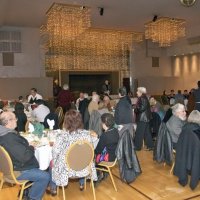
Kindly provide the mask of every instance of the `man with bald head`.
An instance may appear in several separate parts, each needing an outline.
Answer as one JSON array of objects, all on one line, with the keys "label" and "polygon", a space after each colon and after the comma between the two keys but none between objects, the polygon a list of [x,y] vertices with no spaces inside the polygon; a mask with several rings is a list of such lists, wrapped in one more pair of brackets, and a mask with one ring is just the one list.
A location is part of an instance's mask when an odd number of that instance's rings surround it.
[{"label": "man with bald head", "polygon": [[0,145],[4,147],[10,156],[13,163],[13,167],[14,171],[18,171],[20,175],[16,178],[19,180],[29,180],[33,182],[33,184],[26,199],[27,200],[41,200],[50,180],[50,176],[48,172],[43,171],[39,169],[39,165],[37,159],[35,158],[34,151],[34,147],[29,145],[28,141],[17,133],[15,129],[17,125],[17,120],[14,113],[10,112],[4,112],[0,114]]}]

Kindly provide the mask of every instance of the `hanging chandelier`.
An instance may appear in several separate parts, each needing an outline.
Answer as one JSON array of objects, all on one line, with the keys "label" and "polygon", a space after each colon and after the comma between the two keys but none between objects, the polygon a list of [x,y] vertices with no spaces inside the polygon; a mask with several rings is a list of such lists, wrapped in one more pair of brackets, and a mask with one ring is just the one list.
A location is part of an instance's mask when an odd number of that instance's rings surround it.
[{"label": "hanging chandelier", "polygon": [[102,29],[94,29],[90,28],[82,34],[72,41],[67,42],[65,48],[54,48],[54,53],[49,51],[46,55],[46,71],[54,71],[59,69],[66,70],[88,70],[92,71],[101,70],[127,70],[130,57],[130,51],[132,50],[132,46],[133,42],[139,42],[143,40],[143,33],[123,31]]},{"label": "hanging chandelier", "polygon": [[88,28],[91,26],[90,15],[90,8],[81,6],[64,4],[54,3],[47,12],[46,14],[47,18],[47,22],[45,26],[42,26],[41,32],[46,33],[48,33],[49,39],[49,45],[50,47],[59,46],[65,46],[65,44],[68,40],[72,40],[82,33]]},{"label": "hanging chandelier", "polygon": [[154,42],[158,42],[160,47],[165,47],[170,46],[172,42],[174,42],[179,39],[177,38],[184,37],[185,35],[185,20],[181,19],[172,18],[166,17],[161,17],[159,18],[154,20],[146,23],[145,26],[145,39],[151,39],[153,43]]},{"label": "hanging chandelier", "polygon": [[47,12],[47,23],[41,27],[41,37],[45,44],[46,53],[45,58],[45,65],[46,71],[69,70],[125,70],[129,68],[130,52],[132,49],[133,42],[139,42],[143,40],[143,33],[114,30],[89,28],[91,23],[90,18],[90,8],[81,6],[54,3]]}]

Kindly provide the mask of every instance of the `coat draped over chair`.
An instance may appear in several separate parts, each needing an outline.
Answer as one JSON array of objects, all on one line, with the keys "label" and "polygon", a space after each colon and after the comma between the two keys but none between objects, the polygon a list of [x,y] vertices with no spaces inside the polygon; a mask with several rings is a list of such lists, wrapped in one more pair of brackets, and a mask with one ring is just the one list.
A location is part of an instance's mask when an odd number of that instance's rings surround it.
[{"label": "coat draped over chair", "polygon": [[176,175],[179,179],[179,183],[183,186],[185,186],[188,182],[188,175],[191,175],[190,183],[190,187],[191,189],[195,189],[199,181],[200,177],[200,142],[199,138],[200,132],[200,126],[196,124],[190,123],[189,123],[184,126],[179,138],[176,148],[176,154],[174,171],[174,175]]},{"label": "coat draped over chair", "polygon": [[154,150],[154,160],[155,160],[160,163],[163,162],[164,162],[170,165],[172,163],[173,159],[173,146],[171,137],[166,125],[164,122],[162,122],[159,129],[158,133],[157,140]]},{"label": "coat draped over chair", "polygon": [[118,161],[120,174],[121,180],[127,183],[131,183],[132,182],[136,179],[139,174],[141,174],[141,169],[136,153],[135,154],[133,139],[127,128],[122,135],[119,141],[116,151],[116,156]]}]

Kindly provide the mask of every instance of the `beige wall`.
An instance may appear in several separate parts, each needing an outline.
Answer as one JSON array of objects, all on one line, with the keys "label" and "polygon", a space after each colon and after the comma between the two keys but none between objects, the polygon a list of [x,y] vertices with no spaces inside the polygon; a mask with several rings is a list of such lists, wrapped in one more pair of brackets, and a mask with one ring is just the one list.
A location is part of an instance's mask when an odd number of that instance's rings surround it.
[{"label": "beige wall", "polygon": [[0,30],[19,31],[21,32],[22,52],[23,53],[15,53],[14,56],[14,60],[15,66],[3,66],[2,57],[2,53],[0,53],[0,76],[1,78],[12,77],[43,77],[45,76],[44,65],[44,60],[43,51],[41,47],[42,41],[40,37],[39,29],[35,28],[31,28],[11,27],[2,27]]},{"label": "beige wall", "polygon": [[52,78],[48,78],[42,77],[44,78],[0,78],[0,99],[4,100],[9,99],[19,99],[17,98],[21,95],[24,97],[30,93],[30,89],[34,87],[37,88],[39,94],[41,94],[45,99],[54,96],[52,95],[53,87],[53,82]]},{"label": "beige wall", "polygon": [[[143,42],[142,44],[138,45],[132,55],[131,72],[132,77],[138,80],[138,86],[145,86],[147,89],[149,94],[161,94],[164,89],[168,92],[172,89],[176,90],[180,89],[182,90],[187,89],[189,90],[196,87],[196,83],[200,78],[200,57],[199,53],[195,53],[184,55],[177,56],[175,57],[170,55],[174,54],[181,51],[176,46],[168,48],[160,48],[156,45],[149,43]],[[160,67],[154,68],[152,66],[152,56],[159,57],[160,59]],[[192,47],[187,44],[186,42],[182,42],[181,50],[185,48],[188,52]],[[197,45],[193,46],[194,52],[196,51],[196,46]]]},{"label": "beige wall", "polygon": [[[135,46],[131,56],[131,60],[130,75],[133,80],[137,79],[140,86],[145,85],[149,93],[156,94],[162,93],[163,89],[168,91],[171,89],[189,89],[196,86],[196,82],[200,79],[200,67],[199,65],[200,61],[199,57],[191,62],[191,58],[186,59],[185,55],[189,57],[199,51],[199,44],[193,45],[188,45],[187,41],[183,39],[171,45],[171,48],[159,48],[158,45],[153,43],[144,41],[144,42]],[[21,31],[22,37],[22,53],[15,53],[15,67],[8,66],[6,67],[2,66],[2,55],[0,52],[0,78],[2,78],[0,84],[0,98],[16,98],[20,95],[26,95],[29,91],[31,87],[36,87],[41,94],[46,97],[52,96],[52,88],[51,83],[40,77],[45,77],[44,60],[44,50],[40,47],[42,47],[43,40],[40,38],[39,29],[33,28],[7,27],[1,27],[0,30],[16,30]],[[159,57],[160,59],[160,67],[156,68],[152,68],[152,56]],[[175,57],[171,57],[174,55],[178,55],[180,61],[175,61]],[[26,78],[31,77],[31,80]],[[184,52],[184,56],[181,56]],[[43,84],[43,80],[45,80]]]}]

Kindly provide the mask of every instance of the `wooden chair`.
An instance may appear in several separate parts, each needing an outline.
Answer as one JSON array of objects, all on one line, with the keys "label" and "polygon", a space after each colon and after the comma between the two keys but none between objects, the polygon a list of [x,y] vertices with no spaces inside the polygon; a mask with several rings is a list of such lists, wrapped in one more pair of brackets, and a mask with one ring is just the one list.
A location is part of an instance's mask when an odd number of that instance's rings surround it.
[{"label": "wooden chair", "polygon": [[64,120],[64,115],[62,107],[60,107],[60,106],[56,108],[55,113],[57,114],[58,118],[58,123],[60,128],[62,128],[63,118]]},{"label": "wooden chair", "polygon": [[[89,176],[91,180],[91,184],[93,193],[94,200],[96,200],[96,198],[93,180],[92,177],[92,167],[94,156],[94,149],[92,145],[87,141],[85,141],[81,140],[83,141],[78,141],[71,145],[69,149],[66,154],[66,163],[69,169],[72,170],[76,171],[80,171],[86,168],[87,168],[89,172]],[[65,200],[65,195],[64,186],[62,186],[63,195],[63,199]],[[86,177],[85,180],[84,189],[86,189]],[[79,178],[77,177],[68,177],[71,178]]]},{"label": "wooden chair", "polygon": [[173,154],[174,158],[171,169],[170,168],[170,173],[171,175],[174,169],[175,163],[176,150],[173,149]]},{"label": "wooden chair", "polygon": [[[103,161],[97,164],[99,165],[96,167],[96,169],[101,171],[108,172],[110,176],[113,186],[116,192],[117,190],[117,188],[114,180],[113,177],[111,169],[116,165],[117,159],[114,160],[116,161],[111,162],[107,162]],[[101,167],[98,167],[99,166]]]},{"label": "wooden chair", "polygon": [[22,200],[23,194],[25,189],[26,189],[31,186],[32,186],[32,183],[29,183],[29,180],[20,180],[20,181],[15,178],[19,175],[19,173],[17,174],[17,173],[13,171],[13,166],[12,161],[9,155],[5,149],[1,146],[0,147],[0,171],[2,174],[0,173],[0,190],[2,189],[3,185],[4,181],[5,182],[18,185],[22,187],[21,188],[19,196],[19,200]]},{"label": "wooden chair", "polygon": [[29,131],[29,125],[30,121],[28,119],[25,125],[25,132],[28,133]]}]

